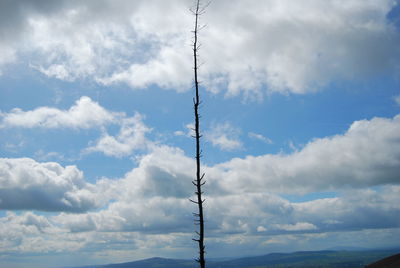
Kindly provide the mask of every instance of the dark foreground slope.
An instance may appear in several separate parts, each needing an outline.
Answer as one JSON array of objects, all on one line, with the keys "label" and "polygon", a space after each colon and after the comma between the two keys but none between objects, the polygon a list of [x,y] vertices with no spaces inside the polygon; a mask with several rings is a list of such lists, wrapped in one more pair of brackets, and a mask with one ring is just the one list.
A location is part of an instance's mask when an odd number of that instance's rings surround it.
[{"label": "dark foreground slope", "polygon": [[369,265],[365,266],[365,268],[399,268],[400,266],[400,254],[396,254],[383,259],[373,263]]},{"label": "dark foreground slope", "polygon": [[[207,261],[207,268],[295,268],[358,268],[363,267],[369,264],[392,255],[399,252],[392,250],[380,250],[378,251],[323,251],[284,253],[274,253],[266,255],[254,257],[240,258],[231,260],[219,261]],[[159,258],[153,258],[149,259],[125,263],[80,267],[83,268],[197,268],[198,266],[194,261],[190,260],[171,259]],[[370,266],[373,268],[382,266]],[[400,266],[392,266],[399,268]]]}]

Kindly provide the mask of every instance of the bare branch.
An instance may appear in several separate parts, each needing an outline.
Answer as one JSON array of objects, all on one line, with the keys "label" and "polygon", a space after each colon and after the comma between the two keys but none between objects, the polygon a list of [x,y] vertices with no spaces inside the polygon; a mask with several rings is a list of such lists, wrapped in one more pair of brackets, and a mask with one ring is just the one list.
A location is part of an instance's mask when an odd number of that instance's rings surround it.
[{"label": "bare branch", "polygon": [[198,204],[198,202],[191,199],[188,200],[194,203],[197,204]]}]

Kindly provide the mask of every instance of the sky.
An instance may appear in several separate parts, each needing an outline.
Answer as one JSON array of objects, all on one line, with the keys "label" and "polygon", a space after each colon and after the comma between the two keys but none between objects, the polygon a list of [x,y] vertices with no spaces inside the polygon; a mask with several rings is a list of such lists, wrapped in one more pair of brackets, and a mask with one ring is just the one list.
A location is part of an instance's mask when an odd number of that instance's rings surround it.
[{"label": "sky", "polygon": [[[191,182],[195,175],[193,127],[193,82],[192,31],[194,18],[190,11],[193,0],[58,0],[0,0],[0,267],[52,267],[123,262],[158,256],[163,257],[193,259],[197,255],[192,214],[197,207],[189,201],[195,190]],[[202,163],[205,176],[206,258],[235,257],[304,250],[322,250],[340,247],[369,249],[399,247],[400,217],[400,2],[393,0],[263,0],[213,0],[201,17],[200,52]]]}]

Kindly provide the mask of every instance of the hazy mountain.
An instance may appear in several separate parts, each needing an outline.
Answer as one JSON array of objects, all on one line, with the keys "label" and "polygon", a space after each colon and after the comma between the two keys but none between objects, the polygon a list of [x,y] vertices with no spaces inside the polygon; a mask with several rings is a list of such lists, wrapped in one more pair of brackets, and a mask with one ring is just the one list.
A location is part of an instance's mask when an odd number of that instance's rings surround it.
[{"label": "hazy mountain", "polygon": [[[241,258],[228,260],[210,260],[206,263],[208,268],[296,268],[354,268],[359,268],[400,252],[397,248],[396,250],[379,250],[357,251],[311,251],[288,253],[273,253],[261,256]],[[152,258],[148,259],[124,263],[78,267],[81,268],[196,268],[197,264],[192,260],[157,258]]]}]

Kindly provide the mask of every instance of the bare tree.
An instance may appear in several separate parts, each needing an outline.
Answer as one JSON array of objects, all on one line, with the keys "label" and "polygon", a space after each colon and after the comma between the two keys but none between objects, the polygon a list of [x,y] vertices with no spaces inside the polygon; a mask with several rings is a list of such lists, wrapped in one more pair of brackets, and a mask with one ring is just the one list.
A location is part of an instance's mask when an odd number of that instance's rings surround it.
[{"label": "bare tree", "polygon": [[199,22],[199,17],[204,11],[205,7],[201,7],[200,0],[197,0],[195,7],[192,11],[195,17],[195,21],[193,35],[194,33],[193,50],[193,54],[195,97],[193,98],[195,119],[195,125],[194,132],[195,130],[196,156],[196,179],[192,181],[193,184],[196,188],[195,195],[196,193],[197,200],[189,200],[198,205],[198,213],[193,213],[195,217],[195,224],[199,226],[199,230],[195,232],[199,237],[192,239],[198,243],[199,251],[199,256],[196,260],[199,264],[200,268],[205,268],[205,256],[204,233],[204,221],[203,204],[205,200],[202,197],[203,192],[201,187],[205,184],[204,177],[205,173],[201,173],[201,164],[200,160],[202,153],[200,146],[200,140],[201,136],[200,131],[200,124],[199,107],[200,103],[198,73],[198,52],[199,46],[198,42]]}]

